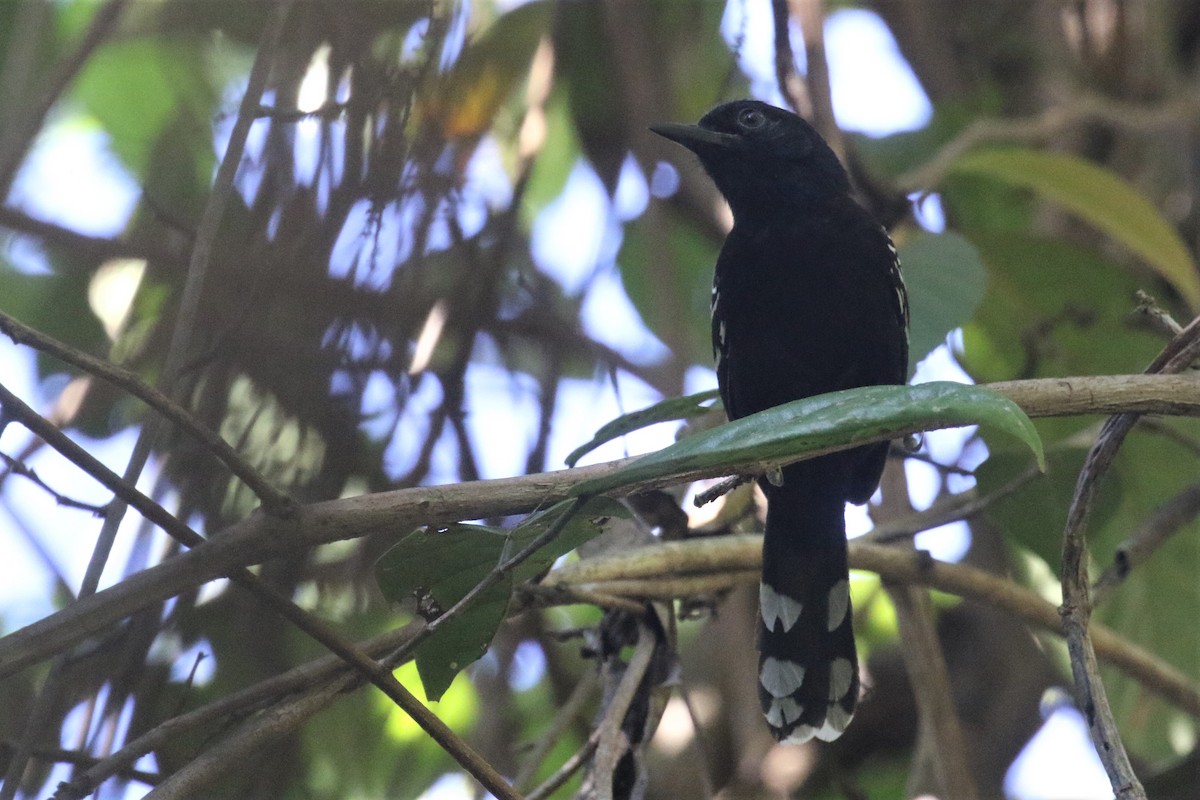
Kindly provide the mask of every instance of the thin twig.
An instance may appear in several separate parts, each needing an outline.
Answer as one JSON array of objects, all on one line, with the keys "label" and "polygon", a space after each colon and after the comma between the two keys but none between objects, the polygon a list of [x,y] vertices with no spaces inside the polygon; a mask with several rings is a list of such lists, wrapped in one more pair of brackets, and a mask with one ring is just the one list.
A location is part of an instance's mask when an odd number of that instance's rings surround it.
[{"label": "thin twig", "polygon": [[[19,475],[29,480],[50,495],[58,506],[72,508],[91,512],[94,516],[103,516],[106,512],[107,506],[88,503],[71,498],[57,491],[50,486],[37,474],[35,470],[22,462],[4,453],[0,453],[0,459],[6,464],[9,474]],[[5,476],[0,474],[0,480]]]},{"label": "thin twig", "polygon": [[0,207],[0,226],[18,233],[39,238],[48,246],[67,249],[99,261],[122,258],[151,260],[172,265],[182,264],[183,259],[181,253],[157,241],[127,241],[86,235],[61,225],[35,218],[20,210],[7,207]]},{"label": "thin twig", "polygon": [[0,310],[0,332],[9,337],[14,343],[27,346],[56,358],[125,391],[141,400],[168,420],[195,438],[218,460],[247,485],[259,498],[266,513],[287,517],[295,512],[295,502],[284,493],[277,490],[223,438],[213,432],[184,407],[144,381],[135,373],[105,360],[92,356],[36,330]]},{"label": "thin twig", "polygon": [[1011,495],[1040,475],[1040,471],[1034,466],[992,492],[981,496],[975,488],[942,499],[926,510],[892,518],[877,525],[860,540],[881,544],[910,539],[918,533],[958,521],[970,519],[998,501]]},{"label": "thin twig", "polygon": [[[896,610],[901,654],[909,676],[918,712],[919,731],[914,759],[918,767],[910,772],[910,793],[929,788],[936,788],[935,794],[967,800],[976,800],[978,791],[971,773],[968,755],[942,648],[936,632],[933,608],[928,589],[912,584],[894,582],[884,578],[882,584]],[[884,472],[882,480],[883,514],[890,517],[912,511],[905,471],[895,464]],[[918,786],[912,781],[922,779],[931,772],[937,787]],[[913,541],[908,539],[899,547],[915,552]]]},{"label": "thin twig", "polygon": [[[1089,557],[1085,534],[1088,519],[1102,481],[1126,436],[1137,422],[1138,413],[1125,413],[1113,416],[1105,423],[1081,470],[1063,534],[1061,578],[1063,598],[1061,610],[1074,679],[1076,700],[1088,723],[1090,733],[1118,800],[1140,800],[1147,796],[1129,760],[1101,678],[1089,625],[1092,609],[1088,570]],[[1200,353],[1200,320],[1199,316],[1174,339],[1152,363],[1146,372],[1173,373],[1188,368]]]},{"label": "thin twig", "polygon": [[1071,105],[1049,108],[1038,117],[1011,120],[987,119],[974,121],[921,166],[899,177],[895,182],[897,188],[906,193],[929,190],[939,184],[954,163],[963,155],[979,145],[1001,143],[1033,143],[1047,140],[1083,124],[1097,122],[1116,128],[1138,132],[1151,132],[1173,127],[1187,126],[1200,117],[1200,105],[1191,95],[1156,106],[1138,106],[1093,96],[1076,99]]},{"label": "thin twig", "polygon": [[812,109],[804,85],[796,68],[790,33],[788,0],[771,0],[774,32],[774,63],[777,86],[793,112],[804,117],[811,117]]},{"label": "thin twig", "polygon": [[[319,619],[302,609],[281,593],[245,569],[240,568],[229,571],[228,576],[235,584],[252,592],[260,602],[286,619],[360,671],[407,713],[441,746],[490,791],[504,800],[518,797],[494,768],[458,737],[397,681],[392,674]],[[53,448],[78,465],[123,500],[182,543],[195,549],[206,541],[189,527],[114,473],[26,405],[6,388],[0,384],[0,404],[6,413],[26,426]],[[511,570],[538,548],[526,548],[496,570]],[[483,591],[474,591],[449,610],[460,614]],[[73,604],[64,610],[78,609],[95,594]],[[440,625],[441,617],[425,631]],[[191,551],[204,556],[203,548]],[[123,617],[138,609],[126,609]],[[136,575],[122,583],[135,581]],[[559,520],[565,525],[568,515]],[[52,651],[56,653],[65,652],[65,648]]]},{"label": "thin twig", "polygon": [[1092,587],[1092,601],[1094,607],[1100,605],[1128,576],[1132,570],[1149,559],[1153,553],[1200,514],[1200,484],[1193,484],[1162,505],[1142,523],[1134,533],[1117,547],[1114,557],[1114,563],[1108,567]]},{"label": "thin twig", "polygon": [[754,480],[752,476],[736,475],[725,479],[703,491],[696,494],[693,501],[694,506],[698,508],[710,503],[723,496],[744,483]]},{"label": "thin twig", "polygon": [[597,782],[597,796],[599,800],[613,800],[612,783],[618,761],[631,744],[623,739],[623,726],[626,715],[646,674],[658,643],[658,638],[647,625],[639,622],[637,644],[606,710],[604,718],[597,728],[598,739],[592,772]]},{"label": "thin twig", "polygon": [[1172,316],[1169,312],[1159,306],[1155,298],[1142,290],[1136,290],[1137,305],[1134,313],[1142,316],[1151,321],[1155,327],[1161,330],[1171,337],[1177,336],[1182,332],[1183,328]]},{"label": "thin twig", "polygon": [[[579,605],[590,605],[600,608],[620,610],[639,615],[644,609],[642,604],[624,597],[583,590],[575,587],[561,586],[543,586],[539,584],[528,584],[515,589],[519,599],[525,600],[530,604],[546,606]],[[513,613],[523,609],[523,605],[519,604],[512,608]]]},{"label": "thin twig", "polygon": [[527,794],[526,800],[546,800],[565,783],[583,766],[596,750],[598,738],[594,733],[581,748],[564,762],[554,774],[549,777],[535,789]]},{"label": "thin twig", "polygon": [[846,163],[846,148],[845,137],[837,122],[833,107],[831,86],[824,39],[824,10],[822,0],[788,0],[788,5],[792,16],[799,21],[805,50],[806,74],[804,83],[811,106],[811,121],[843,163]]},{"label": "thin twig", "polygon": [[[166,720],[124,745],[120,750],[97,762],[58,787],[52,800],[81,800],[107,779],[128,770],[142,756],[204,726],[231,721],[295,696],[330,685],[348,675],[357,674],[337,655],[329,654],[223,697],[209,704]],[[410,633],[409,627],[382,634],[358,645],[361,650],[372,657],[378,658],[402,645]]]},{"label": "thin twig", "polygon": [[591,699],[599,684],[597,673],[589,669],[582,676],[567,699],[560,707],[546,732],[540,736],[536,744],[527,755],[514,780],[514,786],[521,790],[526,788],[550,752],[577,720],[585,704]]}]

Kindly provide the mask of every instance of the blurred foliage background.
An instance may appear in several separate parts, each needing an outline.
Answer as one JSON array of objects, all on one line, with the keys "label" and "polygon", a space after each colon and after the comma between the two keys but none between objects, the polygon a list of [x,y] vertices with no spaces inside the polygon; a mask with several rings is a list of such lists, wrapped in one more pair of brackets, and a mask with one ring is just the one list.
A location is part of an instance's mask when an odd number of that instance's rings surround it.
[{"label": "blurred foliage background", "polygon": [[[718,101],[755,94],[808,113],[847,158],[862,198],[888,225],[901,249],[913,305],[913,362],[936,349],[976,381],[1140,372],[1166,340],[1132,313],[1139,288],[1185,323],[1200,305],[1195,255],[1200,238],[1200,5],[1180,2],[887,0],[825,3],[824,14],[869,11],[887,27],[933,108],[922,128],[881,137],[839,133],[830,111],[819,24],[821,3],[693,0],[496,3],[400,0],[302,0],[291,5],[231,202],[222,218],[192,335],[173,392],[281,488],[305,503],[390,489],[550,470],[615,412],[711,386],[708,312],[710,272],[728,215],[697,166],[646,130],[656,120],[693,120]],[[154,380],[162,371],[201,214],[273,3],[230,0],[0,2],[0,241],[0,309],[35,328]],[[773,747],[753,698],[752,590],[690,604],[660,734],[648,748],[645,797],[896,797],[931,787],[888,599],[872,576],[858,576],[854,596],[871,691],[848,735],[828,747]],[[69,774],[51,750],[102,755],[173,715],[211,702],[321,654],[312,642],[238,592],[202,587],[119,627],[69,659],[65,694],[35,734],[39,753],[23,784],[33,797]],[[1090,531],[1097,566],[1170,500],[1184,504],[1178,532],[1097,609],[1097,618],[1188,675],[1200,679],[1200,539],[1196,424],[1160,418],[1134,431],[1106,483]],[[456,785],[457,765],[378,692],[361,690],[261,748],[251,767],[221,775],[209,797],[410,798]],[[510,617],[483,658],[433,708],[505,775],[515,775],[593,662],[578,636],[601,620],[597,608],[569,606]],[[1007,769],[1041,724],[1043,690],[1066,682],[1065,649],[990,607],[944,597],[937,621],[980,793],[999,798]],[[1086,416],[1038,423],[1051,455],[1051,471],[970,520],[968,562],[1053,594],[1066,507],[1099,422]],[[262,576],[358,639],[412,619],[383,600],[370,571],[394,533],[263,565]],[[1129,749],[1160,797],[1200,797],[1195,721],[1116,673],[1105,673]],[[117,229],[98,234],[55,219],[55,202],[22,175],[74,136],[96,141],[134,191]],[[191,439],[173,432],[159,439],[149,492],[210,534],[247,515],[257,499]],[[42,356],[29,402],[88,442],[119,436],[145,419],[136,400]],[[1029,469],[1030,458],[1007,442],[974,433],[917,454],[907,478],[929,488],[919,506],[970,490],[985,497]],[[6,540],[53,551],[43,539],[67,537],[88,551],[95,522],[46,498],[38,525],[7,522]],[[226,720],[166,741],[140,768],[163,776],[187,764],[238,720]],[[23,737],[37,669],[0,682],[0,733],[6,750]],[[176,551],[148,526],[130,525],[116,581]],[[782,88],[746,71],[750,18],[770,20]],[[594,698],[558,734],[530,784],[556,770],[588,737]],[[599,182],[603,203],[580,206],[598,218],[574,224],[561,210],[575,182]],[[747,495],[704,529],[750,531],[757,521]],[[54,474],[38,443],[10,434],[4,452]],[[680,525],[674,517],[646,499],[640,534]],[[910,508],[905,496],[872,511],[876,523]],[[73,584],[59,572],[54,602],[69,603]],[[912,198],[942,210],[915,221]],[[3,472],[6,507],[22,477]],[[6,634],[29,620],[2,610]],[[85,479],[71,476],[58,488],[71,496]],[[421,685],[411,664],[400,671],[407,686]]]}]

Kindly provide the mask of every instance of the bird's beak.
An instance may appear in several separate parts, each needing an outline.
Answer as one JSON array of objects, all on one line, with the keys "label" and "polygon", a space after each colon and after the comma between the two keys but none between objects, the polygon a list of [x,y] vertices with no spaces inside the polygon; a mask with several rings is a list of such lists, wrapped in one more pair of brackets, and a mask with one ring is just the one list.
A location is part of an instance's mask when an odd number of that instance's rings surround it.
[{"label": "bird's beak", "polygon": [[696,125],[673,123],[663,123],[650,126],[650,130],[695,152],[708,147],[725,148],[731,147],[738,138],[734,135],[712,131]]}]

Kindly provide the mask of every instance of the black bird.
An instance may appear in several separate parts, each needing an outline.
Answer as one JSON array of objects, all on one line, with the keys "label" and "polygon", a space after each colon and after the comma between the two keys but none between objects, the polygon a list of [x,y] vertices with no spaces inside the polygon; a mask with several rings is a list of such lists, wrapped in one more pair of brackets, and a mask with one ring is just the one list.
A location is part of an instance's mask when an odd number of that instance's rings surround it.
[{"label": "black bird", "polygon": [[[693,151],[731,207],[734,223],[716,263],[712,295],[712,337],[720,392],[730,420],[801,398],[860,386],[906,383],[908,364],[908,304],[896,251],[885,229],[852,198],[848,175],[825,140],[801,117],[761,102],[744,100],[719,105],[694,125],[662,124],[651,129]],[[844,505],[866,503],[878,486],[889,446],[879,443],[796,463],[759,480],[768,501],[759,602],[759,698],[772,732],[779,741],[834,740],[845,730],[853,715],[860,687],[849,597]]]}]

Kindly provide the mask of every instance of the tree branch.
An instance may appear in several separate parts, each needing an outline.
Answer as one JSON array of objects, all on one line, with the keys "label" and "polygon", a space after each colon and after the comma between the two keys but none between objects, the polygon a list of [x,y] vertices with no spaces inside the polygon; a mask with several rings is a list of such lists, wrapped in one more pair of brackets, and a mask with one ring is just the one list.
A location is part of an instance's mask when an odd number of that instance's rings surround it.
[{"label": "tree branch", "polygon": [[[137,610],[240,568],[336,541],[396,533],[427,524],[443,524],[461,520],[523,513],[569,497],[574,486],[586,480],[610,474],[633,460],[627,459],[593,466],[518,477],[432,487],[418,487],[311,504],[301,508],[295,520],[278,520],[257,512],[220,532],[202,546],[141,572],[0,639],[0,679],[52,655],[113,624]],[[990,385],[1022,406],[1033,417],[1125,411],[1200,416],[1200,376],[1135,375],[1028,380]],[[620,491],[630,493],[677,484],[699,477],[720,477],[721,468],[704,473],[662,476]],[[63,434],[47,424],[53,434]]]},{"label": "tree branch", "polygon": [[[1140,416],[1136,413],[1121,413],[1110,418],[1104,425],[1081,470],[1063,534],[1061,578],[1063,601],[1060,611],[1070,653],[1076,700],[1088,723],[1090,733],[1118,800],[1145,800],[1145,792],[1131,765],[1099,674],[1096,652],[1089,629],[1092,605],[1089,594],[1088,551],[1085,535],[1087,523],[1102,478],[1108,470],[1125,438]],[[1200,353],[1200,320],[1199,316],[1170,343],[1148,368],[1148,372],[1174,373],[1188,368]]]},{"label": "tree branch", "polygon": [[1190,96],[1156,106],[1138,106],[1126,103],[1116,103],[1101,97],[1081,97],[1070,105],[1049,108],[1039,116],[1026,119],[984,119],[973,122],[921,166],[900,176],[894,183],[904,193],[930,190],[941,182],[955,161],[975,147],[986,144],[1031,143],[1046,141],[1086,123],[1098,122],[1114,128],[1139,132],[1153,132],[1167,128],[1189,126],[1200,117],[1200,103]]},{"label": "tree branch", "polygon": [[1093,607],[1098,606],[1126,579],[1132,570],[1149,559],[1154,552],[1200,514],[1200,484],[1193,484],[1155,510],[1127,539],[1118,546],[1114,555],[1114,563],[1105,570],[1092,588]]},{"label": "tree branch", "polygon": [[196,419],[192,413],[155,388],[145,383],[136,373],[90,355],[27,326],[0,310],[0,332],[6,335],[16,344],[29,346],[58,359],[127,392],[158,412],[165,418],[198,440],[211,454],[249,487],[260,500],[267,513],[277,516],[288,516],[295,511],[295,502],[284,493],[277,490],[251,465],[244,459],[222,438]]},{"label": "tree branch", "polygon": [[[560,584],[645,600],[665,600],[673,597],[667,578],[679,575],[690,579],[698,592],[730,588],[729,575],[738,575],[737,585],[750,585],[757,582],[761,566],[761,535],[732,535],[658,544],[607,556],[569,563],[550,572],[542,582],[551,586]],[[849,543],[849,567],[875,573],[896,583],[925,585],[1006,611],[1039,629],[1062,635],[1065,627],[1056,607],[1029,589],[976,568],[935,560],[923,551],[906,551],[896,547],[867,544],[856,539]],[[1098,656],[1170,703],[1200,720],[1200,689],[1184,674],[1099,623],[1092,623],[1091,632]]]}]

